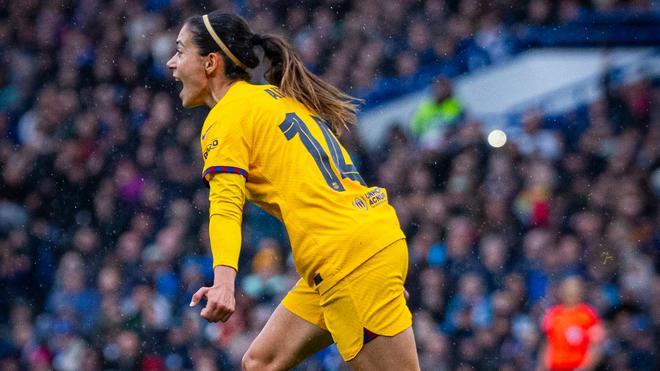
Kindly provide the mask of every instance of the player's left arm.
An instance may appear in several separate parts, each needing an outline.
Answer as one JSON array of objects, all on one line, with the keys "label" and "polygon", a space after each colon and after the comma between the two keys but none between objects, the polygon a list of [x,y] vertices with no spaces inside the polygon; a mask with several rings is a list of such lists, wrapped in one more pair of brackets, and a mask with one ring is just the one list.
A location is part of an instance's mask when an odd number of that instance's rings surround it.
[{"label": "player's left arm", "polygon": [[598,365],[602,359],[603,351],[602,347],[606,334],[605,328],[600,320],[594,312],[593,315],[594,317],[592,326],[588,328],[589,347],[584,359],[580,366],[575,370],[586,371],[594,370]]}]

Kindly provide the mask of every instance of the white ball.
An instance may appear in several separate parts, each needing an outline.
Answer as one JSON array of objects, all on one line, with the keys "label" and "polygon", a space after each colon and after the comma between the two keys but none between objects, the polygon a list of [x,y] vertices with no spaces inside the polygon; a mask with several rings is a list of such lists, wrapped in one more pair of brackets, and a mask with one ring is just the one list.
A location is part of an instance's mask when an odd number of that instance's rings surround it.
[{"label": "white ball", "polygon": [[504,146],[506,144],[507,138],[506,134],[503,130],[496,129],[492,131],[488,135],[487,139],[490,146],[497,148]]}]

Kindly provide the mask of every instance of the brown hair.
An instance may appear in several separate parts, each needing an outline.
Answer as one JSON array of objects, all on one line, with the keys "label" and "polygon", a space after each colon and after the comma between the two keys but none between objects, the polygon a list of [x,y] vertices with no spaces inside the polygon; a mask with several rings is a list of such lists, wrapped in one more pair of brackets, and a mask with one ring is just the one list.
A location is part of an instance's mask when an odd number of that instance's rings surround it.
[{"label": "brown hair", "polygon": [[[252,33],[247,23],[242,17],[232,14],[213,11],[208,16],[211,26],[230,51],[248,68],[256,68],[259,64],[259,59],[253,48],[260,45],[264,51],[264,57],[269,60],[270,66],[264,76],[269,83],[278,87],[283,94],[298,101],[325,120],[336,135],[340,135],[343,130],[356,123],[359,100],[345,93],[324,81],[306,68],[291,45],[281,37],[274,35],[260,35]],[[193,16],[186,21],[193,34],[193,40],[200,50],[200,56],[215,52],[221,53],[225,66],[225,75],[231,79],[250,80],[250,74],[232,61],[220,48],[206,29],[201,16]]]}]

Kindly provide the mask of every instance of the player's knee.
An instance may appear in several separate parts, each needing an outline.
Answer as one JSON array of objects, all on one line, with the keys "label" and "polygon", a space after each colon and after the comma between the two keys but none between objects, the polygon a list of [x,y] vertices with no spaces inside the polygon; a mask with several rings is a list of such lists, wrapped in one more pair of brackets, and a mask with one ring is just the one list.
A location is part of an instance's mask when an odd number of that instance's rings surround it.
[{"label": "player's knee", "polygon": [[243,371],[257,370],[261,364],[261,363],[258,358],[254,357],[249,351],[243,355],[241,363]]},{"label": "player's knee", "polygon": [[242,366],[242,370],[246,371],[261,370],[275,371],[280,369],[274,361],[275,360],[266,358],[248,350],[244,355],[241,362]]}]

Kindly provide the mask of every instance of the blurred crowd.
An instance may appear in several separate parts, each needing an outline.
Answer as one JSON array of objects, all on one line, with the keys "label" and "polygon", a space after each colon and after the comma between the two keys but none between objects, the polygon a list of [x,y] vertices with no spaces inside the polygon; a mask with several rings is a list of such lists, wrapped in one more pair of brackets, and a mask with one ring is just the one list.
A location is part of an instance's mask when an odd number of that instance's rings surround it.
[{"label": "blurred crowd", "polygon": [[401,131],[393,130],[377,162],[378,182],[387,188],[409,239],[412,265],[408,283],[422,365],[428,369],[484,369],[531,370],[538,365],[539,345],[544,338],[540,319],[550,306],[559,303],[557,291],[562,278],[580,276],[586,286],[586,299],[603,319],[606,333],[602,363],[614,370],[655,370],[660,365],[657,351],[660,340],[660,235],[660,89],[646,80],[623,87],[606,87],[607,94],[586,108],[586,116],[573,111],[563,116],[561,129],[549,129],[555,125],[536,108],[522,115],[523,136],[511,138],[503,148],[493,149],[486,144],[480,123],[467,117],[446,129],[439,145],[425,151]]},{"label": "blurred crowd", "polygon": [[[251,205],[246,210],[236,312],[226,324],[207,324],[188,303],[193,292],[211,280],[208,234],[208,190],[202,185],[198,133],[205,111],[182,112],[165,62],[173,52],[175,34],[185,17],[212,9],[232,10],[245,15],[256,32],[280,32],[294,42],[307,66],[337,86],[364,97],[388,78],[420,78],[428,66],[440,67],[448,77],[509,58],[516,50],[513,34],[517,25],[567,22],[583,7],[648,9],[649,1],[386,1],[211,1],[202,9],[197,2],[182,0],[117,1],[53,1],[0,1],[0,198],[0,369],[65,370],[124,369],[233,369],[280,299],[297,279],[283,229],[275,220]],[[581,276],[587,288],[585,298],[605,321],[604,362],[617,370],[654,370],[660,365],[656,351],[660,338],[660,111],[660,90],[649,80],[625,86],[612,87],[583,114],[567,113],[559,130],[541,110],[529,110],[520,120],[525,133],[498,150],[487,146],[480,123],[454,110],[436,145],[422,146],[406,122],[394,128],[383,145],[368,151],[353,132],[341,137],[368,184],[385,186],[408,237],[411,265],[407,282],[422,366],[426,370],[473,369],[534,369],[542,340],[540,320],[545,310],[555,303],[558,282],[569,274]],[[335,369],[343,367],[335,350],[329,348],[302,364],[303,369]],[[412,126],[426,131],[426,123]]]}]

